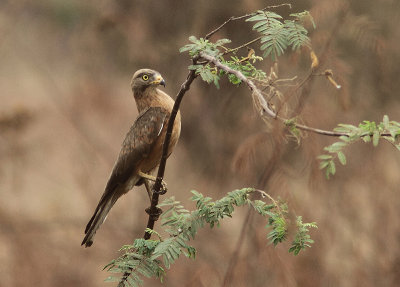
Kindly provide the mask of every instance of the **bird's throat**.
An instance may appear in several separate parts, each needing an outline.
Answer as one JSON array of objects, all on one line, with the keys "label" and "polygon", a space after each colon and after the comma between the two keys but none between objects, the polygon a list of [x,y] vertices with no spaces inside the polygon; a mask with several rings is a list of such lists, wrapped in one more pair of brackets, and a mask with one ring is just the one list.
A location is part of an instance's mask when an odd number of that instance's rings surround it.
[{"label": "bird's throat", "polygon": [[134,90],[134,96],[139,113],[151,107],[161,107],[165,109],[171,113],[174,102],[171,97],[170,97],[162,91],[154,87],[148,87],[146,90],[140,91]]},{"label": "bird's throat", "polygon": [[134,97],[136,102],[137,108],[139,112],[140,113],[145,110],[151,106],[153,102],[157,100],[157,91],[155,87],[148,87],[145,89],[134,89],[133,92]]}]

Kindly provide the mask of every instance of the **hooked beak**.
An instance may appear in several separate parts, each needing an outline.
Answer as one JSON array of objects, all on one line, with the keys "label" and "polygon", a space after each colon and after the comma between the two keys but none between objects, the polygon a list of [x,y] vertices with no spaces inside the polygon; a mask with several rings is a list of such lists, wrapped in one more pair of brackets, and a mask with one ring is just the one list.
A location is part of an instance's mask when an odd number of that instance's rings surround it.
[{"label": "hooked beak", "polygon": [[152,82],[150,83],[156,85],[161,85],[165,87],[166,85],[165,80],[160,76],[159,76]]}]

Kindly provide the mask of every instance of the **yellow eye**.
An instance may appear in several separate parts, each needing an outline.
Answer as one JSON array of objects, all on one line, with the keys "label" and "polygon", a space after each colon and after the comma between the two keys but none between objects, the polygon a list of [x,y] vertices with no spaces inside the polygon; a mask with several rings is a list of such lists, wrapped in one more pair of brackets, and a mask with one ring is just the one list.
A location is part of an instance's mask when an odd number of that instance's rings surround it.
[{"label": "yellow eye", "polygon": [[149,79],[149,76],[145,74],[145,75],[142,76],[142,78],[145,82],[146,81]]}]

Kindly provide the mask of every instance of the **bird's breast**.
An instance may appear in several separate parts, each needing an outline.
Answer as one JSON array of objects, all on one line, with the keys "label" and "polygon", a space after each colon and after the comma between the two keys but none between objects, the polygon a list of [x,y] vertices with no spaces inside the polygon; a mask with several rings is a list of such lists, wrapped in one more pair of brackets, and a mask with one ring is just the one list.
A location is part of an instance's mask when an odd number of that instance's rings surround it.
[{"label": "bird's breast", "polygon": [[[166,135],[168,124],[168,120],[164,125],[160,134],[157,140],[145,161],[144,160],[141,166],[141,170],[146,173],[149,173],[155,168],[159,165],[162,155],[163,145]],[[172,133],[168,148],[168,156],[171,154],[178,141],[180,135],[181,127],[181,119],[180,112],[178,112],[175,119]]]}]

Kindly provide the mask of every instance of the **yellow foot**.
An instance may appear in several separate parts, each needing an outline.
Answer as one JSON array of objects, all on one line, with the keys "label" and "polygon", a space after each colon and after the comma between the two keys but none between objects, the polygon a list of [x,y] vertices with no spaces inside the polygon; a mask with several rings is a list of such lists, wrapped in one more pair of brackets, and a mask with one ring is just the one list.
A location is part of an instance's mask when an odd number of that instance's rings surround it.
[{"label": "yellow foot", "polygon": [[[151,194],[149,186],[149,183],[147,182],[146,181],[150,180],[150,181],[154,182],[156,181],[156,177],[142,172],[142,171],[139,170],[138,173],[138,175],[144,179],[145,179],[145,184],[147,192],[148,192],[150,200],[151,200]],[[167,185],[163,179],[161,182],[162,188],[161,186],[160,194],[165,194],[167,191]]]}]

